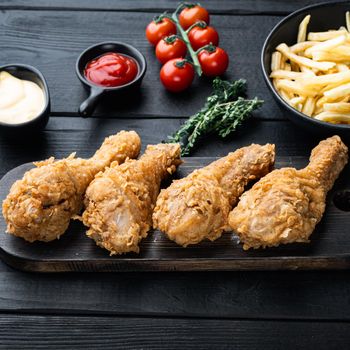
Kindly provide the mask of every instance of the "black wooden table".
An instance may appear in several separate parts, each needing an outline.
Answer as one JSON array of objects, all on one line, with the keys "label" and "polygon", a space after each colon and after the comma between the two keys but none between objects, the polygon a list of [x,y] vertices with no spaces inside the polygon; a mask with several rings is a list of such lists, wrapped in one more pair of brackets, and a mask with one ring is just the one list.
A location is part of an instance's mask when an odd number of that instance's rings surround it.
[{"label": "black wooden table", "polygon": [[[226,272],[174,273],[44,274],[22,273],[0,263],[0,348],[43,349],[80,348],[126,349],[145,348],[180,348],[294,349],[302,347],[309,349],[346,349],[350,339],[350,275],[348,271],[312,272]],[[0,0],[0,64],[18,62],[31,64],[39,68],[47,78],[52,97],[52,116],[46,129],[37,138],[12,142],[0,137],[0,177],[12,168],[23,163],[52,156],[64,157],[74,150],[81,156],[90,156],[105,136],[122,129],[134,129],[141,135],[143,144],[156,143],[178,128],[184,119],[199,109],[210,91],[210,82],[197,80],[192,89],[184,95],[174,96],[164,91],[158,80],[159,66],[144,36],[144,28],[155,14],[174,8],[177,2],[171,0],[115,1],[111,0],[49,1]],[[259,57],[263,41],[272,27],[285,15],[315,1],[243,0],[230,1],[218,0],[207,0],[202,3],[212,14],[212,23],[220,32],[221,44],[229,53],[231,62],[227,78],[244,78],[248,80],[250,96],[256,95],[265,100],[264,107],[238,132],[226,141],[214,138],[208,139],[194,152],[193,156],[221,156],[238,147],[255,142],[269,142],[277,144],[279,155],[291,157],[305,155],[319,140],[293,126],[278,108],[264,84],[260,70]],[[77,114],[78,105],[86,95],[75,75],[74,66],[78,54],[87,46],[105,40],[121,40],[136,46],[145,54],[149,65],[140,95],[121,104],[97,109],[93,118],[81,119]]]}]

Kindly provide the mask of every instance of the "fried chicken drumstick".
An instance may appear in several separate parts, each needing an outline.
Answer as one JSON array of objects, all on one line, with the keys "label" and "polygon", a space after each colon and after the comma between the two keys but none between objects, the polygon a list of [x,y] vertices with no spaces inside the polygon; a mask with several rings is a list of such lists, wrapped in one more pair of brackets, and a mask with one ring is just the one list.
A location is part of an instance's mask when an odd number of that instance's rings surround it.
[{"label": "fried chicken drumstick", "polygon": [[268,144],[264,146],[254,144],[250,146],[242,148],[220,159],[201,169],[195,171],[185,178],[173,182],[171,186],[160,192],[153,216],[153,226],[166,233],[169,238],[178,244],[184,246],[198,243],[206,238],[212,241],[220,237],[223,231],[228,229],[227,219],[229,212],[236,203],[243,192],[246,185],[251,181],[258,179],[268,173],[273,165],[275,156],[274,145]]},{"label": "fried chicken drumstick", "polygon": [[348,161],[348,149],[337,135],[320,142],[312,151],[309,164],[306,168],[299,170],[292,168],[284,168],[275,170],[263,178],[241,197],[240,201],[236,208],[232,210],[229,216],[229,223],[231,227],[238,235],[243,243],[243,249],[266,247],[295,242],[309,242],[309,238],[316,225],[321,219],[324,212],[327,192],[331,189],[335,181]]},{"label": "fried chicken drumstick", "polygon": [[146,237],[152,223],[152,213],[160,188],[161,181],[174,172],[180,163],[180,146],[176,144],[149,145],[139,160],[128,160],[124,164],[115,167],[113,163],[104,173],[99,173],[87,189],[85,201],[86,209],[83,214],[83,223],[90,228],[86,235],[95,240],[97,245],[110,251],[111,255],[132,252],[139,252],[138,245],[142,238]]},{"label": "fried chicken drumstick", "polygon": [[113,162],[122,163],[128,158],[136,158],[139,154],[141,142],[139,136],[134,132],[121,131],[116,135],[106,138],[101,147],[91,159],[76,158],[74,153],[67,158],[56,161],[52,158],[45,161],[34,163],[37,167],[26,172],[21,180],[16,181],[12,186],[9,193],[2,206],[4,217],[7,223],[7,232],[31,242],[38,240],[47,242],[60,237],[66,230],[72,217],[81,211],[83,203],[83,198],[86,188],[93,179],[96,173],[103,170]]}]

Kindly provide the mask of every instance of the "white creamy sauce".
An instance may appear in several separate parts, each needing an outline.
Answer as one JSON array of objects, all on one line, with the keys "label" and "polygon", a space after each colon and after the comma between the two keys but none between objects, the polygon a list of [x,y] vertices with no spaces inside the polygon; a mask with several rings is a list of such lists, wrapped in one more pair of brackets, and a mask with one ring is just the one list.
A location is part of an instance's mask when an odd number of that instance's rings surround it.
[{"label": "white creamy sauce", "polygon": [[45,104],[45,95],[43,90],[36,84],[30,81],[18,79],[4,70],[0,74],[0,122],[11,124],[17,124],[29,121],[35,118],[44,110]]}]

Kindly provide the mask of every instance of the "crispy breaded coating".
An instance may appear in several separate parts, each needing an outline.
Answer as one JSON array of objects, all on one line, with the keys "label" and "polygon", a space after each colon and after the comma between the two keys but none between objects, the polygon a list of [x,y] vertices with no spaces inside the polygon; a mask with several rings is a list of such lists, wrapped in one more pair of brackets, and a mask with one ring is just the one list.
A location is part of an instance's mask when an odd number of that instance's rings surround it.
[{"label": "crispy breaded coating", "polygon": [[325,207],[326,196],[348,160],[348,149],[337,135],[320,142],[312,151],[309,164],[306,168],[299,170],[292,168],[283,168],[272,172],[255,184],[252,189],[243,194],[237,207],[230,212],[229,223],[231,227],[238,235],[243,243],[243,249],[277,246],[283,244],[297,242],[309,242],[309,238],[323,215]]},{"label": "crispy breaded coating", "polygon": [[7,223],[7,232],[31,242],[39,240],[47,242],[58,238],[65,232],[72,217],[80,213],[83,203],[83,196],[87,187],[97,173],[113,162],[122,163],[128,158],[134,158],[138,156],[141,144],[139,136],[133,131],[121,131],[116,135],[106,138],[101,147],[91,159],[76,158],[74,153],[67,158],[57,161],[53,158],[40,162],[34,163],[37,167],[26,172],[23,178],[13,184],[7,197],[3,202],[2,208],[4,217]]},{"label": "crispy breaded coating", "polygon": [[152,223],[152,213],[160,188],[161,181],[169,175],[175,172],[177,167],[180,163],[180,146],[176,144],[149,145],[139,160],[130,160],[119,166],[113,164],[102,173],[98,174],[86,191],[85,205],[86,209],[83,214],[83,223],[90,228],[86,235],[95,240],[97,245],[110,251],[110,255],[132,252],[139,252],[139,242],[146,237]]},{"label": "crispy breaded coating", "polygon": [[264,146],[254,144],[250,146],[239,149],[201,169],[195,171],[185,178],[174,181],[170,187],[161,191],[157,201],[153,216],[153,225],[165,233],[172,240],[185,247],[191,244],[195,244],[205,239],[214,240],[220,237],[223,232],[228,229],[227,219],[229,212],[235,204],[249,182],[260,178],[270,171],[274,163],[275,154],[274,145],[268,144]]}]

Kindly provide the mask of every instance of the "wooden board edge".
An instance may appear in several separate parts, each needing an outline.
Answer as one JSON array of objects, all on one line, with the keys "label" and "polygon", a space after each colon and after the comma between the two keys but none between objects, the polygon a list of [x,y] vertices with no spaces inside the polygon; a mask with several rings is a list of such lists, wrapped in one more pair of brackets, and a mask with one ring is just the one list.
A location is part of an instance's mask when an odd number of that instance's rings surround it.
[{"label": "wooden board edge", "polygon": [[[52,260],[48,261],[34,260],[29,260],[11,254],[0,247],[0,256],[1,260],[11,267],[26,272],[53,273],[78,272],[164,272],[209,271],[251,271],[304,270],[345,270],[350,268],[350,255],[307,257],[282,257],[273,258],[269,257],[244,259],[198,259],[194,261],[190,259],[166,260],[138,260],[134,259],[114,260],[103,260],[87,261],[83,260],[69,261]],[[260,260],[257,266],[256,260]]]},{"label": "wooden board edge", "polygon": [[[8,265],[16,269],[29,272],[55,273],[72,272],[130,272],[143,271],[147,272],[156,271],[260,271],[287,270],[331,270],[348,269],[350,266],[350,254],[329,255],[315,256],[260,257],[240,258],[209,259],[205,258],[199,259],[158,259],[150,260],[127,258],[121,260],[117,259],[112,259],[76,260],[61,260],[57,259],[49,260],[38,260],[25,258],[7,251],[0,245],[0,258]],[[19,168],[24,167],[31,167],[33,163],[25,163],[9,171],[1,180],[5,177],[10,176]],[[193,157],[192,160],[197,160],[201,158],[212,158],[216,159],[218,157]]]}]

